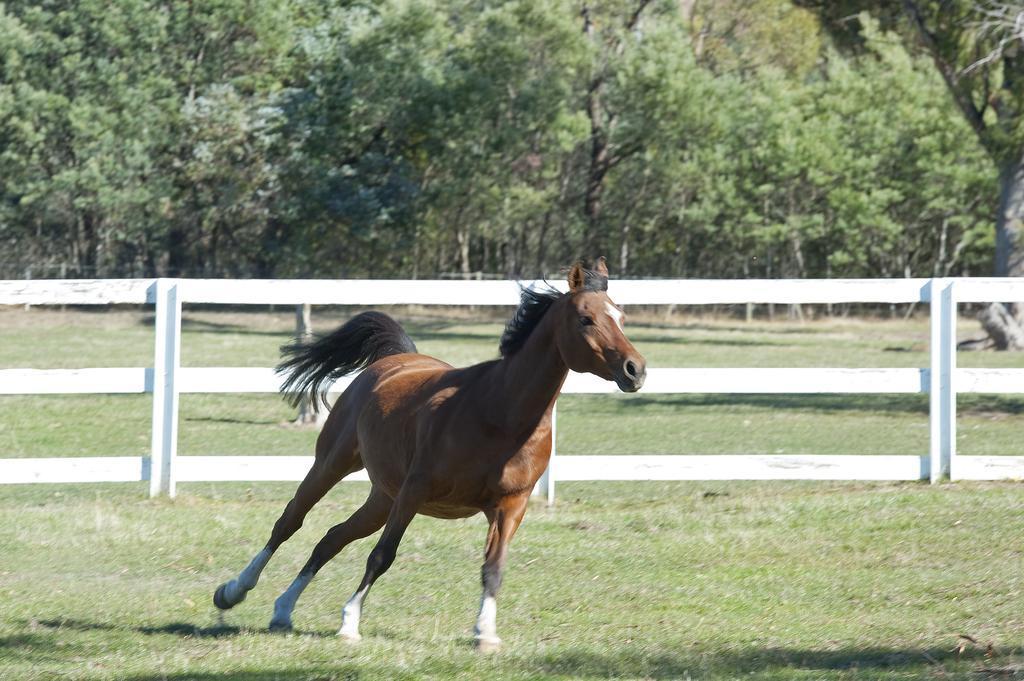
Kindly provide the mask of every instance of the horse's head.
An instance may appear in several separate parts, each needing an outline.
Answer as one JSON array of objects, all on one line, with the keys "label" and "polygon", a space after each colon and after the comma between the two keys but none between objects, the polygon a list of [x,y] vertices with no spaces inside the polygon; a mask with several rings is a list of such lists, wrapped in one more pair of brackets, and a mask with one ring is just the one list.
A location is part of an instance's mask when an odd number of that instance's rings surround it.
[{"label": "horse's head", "polygon": [[567,366],[574,371],[594,374],[606,380],[613,380],[623,392],[635,392],[642,387],[646,374],[646,362],[625,335],[623,328],[625,314],[607,295],[608,273],[604,258],[599,258],[595,268],[591,270],[578,263],[571,268],[568,278],[570,290],[559,310],[561,316],[556,333],[556,342],[560,353]]}]

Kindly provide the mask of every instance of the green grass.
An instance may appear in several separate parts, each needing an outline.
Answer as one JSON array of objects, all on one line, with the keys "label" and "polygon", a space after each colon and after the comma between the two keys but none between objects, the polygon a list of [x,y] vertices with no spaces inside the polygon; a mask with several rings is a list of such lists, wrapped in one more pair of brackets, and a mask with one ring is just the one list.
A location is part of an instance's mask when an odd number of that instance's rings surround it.
[{"label": "green grass", "polygon": [[[556,507],[533,506],[515,542],[499,606],[499,631],[507,645],[500,655],[482,658],[470,648],[485,527],[480,517],[457,522],[418,518],[410,528],[393,569],[373,588],[364,619],[362,645],[348,646],[335,637],[341,606],[359,580],[370,542],[350,546],[318,576],[295,611],[296,633],[284,636],[265,633],[273,601],[296,573],[323,532],[354,509],[367,490],[363,483],[343,483],[330,493],[273,561],[250,598],[220,619],[210,601],[213,588],[239,571],[263,542],[294,484],[183,484],[175,501],[146,501],[144,484],[0,486],[0,679],[323,681],[338,679],[976,679],[1024,677],[1024,518],[1020,484],[650,483],[562,483]],[[559,452],[566,453],[924,453],[927,448],[927,396],[843,395],[643,395],[564,397],[559,403]],[[627,328],[653,366],[926,366],[927,322],[838,320],[797,324],[649,318]],[[93,395],[0,397],[0,457],[145,454],[149,444],[150,397]],[[0,310],[0,367],[146,366],[151,363],[152,322],[144,313],[121,310],[112,313]],[[312,450],[315,431],[289,426],[293,413],[274,395],[183,395],[181,402],[181,454],[305,454]],[[293,322],[291,314],[187,312],[182,362],[190,366],[272,366]],[[960,453],[1021,453],[1022,398],[966,395],[962,400],[958,434]],[[493,357],[501,323],[426,318],[405,320],[422,350],[461,365]],[[960,355],[961,366],[1024,366],[1024,356],[980,354]],[[317,317],[318,329],[341,322],[342,312]]]},{"label": "green grass", "polygon": [[365,483],[344,483],[327,496],[297,535],[281,549],[248,599],[220,619],[209,601],[214,587],[240,570],[259,546],[294,487],[286,484],[185,484],[175,501],[144,501],[139,485],[0,487],[0,595],[0,679],[226,679],[230,680],[627,678],[632,679],[876,679],[990,678],[985,669],[1024,674],[1024,559],[1020,485],[1005,484],[657,483],[566,483],[556,508],[532,507],[514,544],[499,607],[499,632],[507,644],[500,655],[481,658],[470,647],[485,526],[479,517],[458,522],[416,518],[391,571],[378,582],[367,602],[361,645],[350,646],[334,637],[343,603],[358,582],[370,543],[356,543],[324,569],[295,610],[296,633],[282,636],[264,632],[276,596],[287,585],[325,529],[352,510],[366,492]]}]

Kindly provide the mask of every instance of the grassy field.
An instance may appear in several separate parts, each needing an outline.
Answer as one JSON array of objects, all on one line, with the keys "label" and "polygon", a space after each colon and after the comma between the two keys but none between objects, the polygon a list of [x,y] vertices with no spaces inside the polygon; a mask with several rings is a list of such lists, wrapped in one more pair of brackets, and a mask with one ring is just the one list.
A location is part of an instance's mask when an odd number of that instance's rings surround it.
[{"label": "grassy field", "polygon": [[532,507],[515,542],[498,613],[506,650],[494,657],[480,657],[470,648],[484,530],[483,521],[415,520],[392,570],[379,581],[367,603],[361,645],[351,647],[334,637],[341,606],[358,582],[369,543],[354,544],[321,572],[296,609],[296,633],[282,636],[264,632],[274,599],[296,573],[321,533],[360,502],[365,484],[347,483],[334,490],[277,556],[247,600],[220,619],[209,601],[213,588],[243,566],[264,537],[292,489],[288,484],[185,485],[176,501],[147,502],[133,485],[4,488],[0,494],[0,595],[0,679],[198,679],[317,681],[332,679],[609,679],[856,679],[1011,678],[1024,676],[1024,517],[1020,485],[958,484],[954,486],[806,483],[568,483],[556,508]]},{"label": "grassy field", "polygon": [[[237,572],[260,546],[295,486],[288,484],[183,484],[175,501],[146,501],[142,484],[0,487],[0,679],[319,681],[350,679],[737,679],[845,679],[1024,678],[1024,487],[1018,484],[715,483],[562,483],[556,507],[533,506],[515,542],[499,607],[499,631],[507,645],[499,656],[479,657],[470,647],[485,527],[482,520],[415,520],[392,570],[373,588],[363,622],[364,643],[353,648],[334,637],[343,603],[358,582],[370,543],[357,543],[323,570],[295,611],[296,634],[265,633],[274,599],[300,568],[317,539],[361,502],[366,485],[347,482],[331,492],[274,560],[248,599],[221,619],[209,601],[214,587]],[[643,396],[567,396],[559,402],[560,453],[923,453],[927,447],[927,403],[924,396]],[[837,320],[800,324],[652,318],[626,327],[652,366],[927,366],[927,320],[887,321]],[[144,454],[148,448],[150,400],[144,396],[0,397],[0,457]],[[136,311],[95,312],[0,309],[0,367],[146,366],[151,363],[152,321]],[[184,454],[307,454],[316,432],[288,425],[293,415],[277,397],[188,395],[182,397],[181,450]],[[293,323],[291,314],[189,311],[184,326],[183,364],[194,366],[271,366]],[[980,396],[961,400],[958,442],[961,453],[1022,454],[1022,398]],[[495,356],[500,321],[405,318],[420,349],[461,365]],[[960,354],[961,366],[1024,366],[1021,355]],[[341,321],[341,311],[314,319],[321,330]],[[961,334],[975,334],[974,322],[964,320]]]}]

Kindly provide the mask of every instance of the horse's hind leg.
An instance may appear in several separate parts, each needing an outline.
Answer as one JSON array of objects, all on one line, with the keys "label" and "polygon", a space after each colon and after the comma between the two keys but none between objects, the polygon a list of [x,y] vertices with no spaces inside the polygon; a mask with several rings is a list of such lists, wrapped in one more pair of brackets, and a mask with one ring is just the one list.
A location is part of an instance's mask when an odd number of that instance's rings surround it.
[{"label": "horse's hind leg", "polygon": [[391,498],[376,488],[371,488],[370,494],[362,506],[358,509],[345,521],[331,528],[315,547],[309,559],[298,575],[289,587],[276,601],[273,615],[269,627],[273,631],[286,631],[292,628],[291,616],[300,595],[320,569],[350,543],[374,533],[385,524],[393,502]]},{"label": "horse's hind leg", "polygon": [[270,539],[265,546],[252,560],[237,578],[220,585],[214,593],[213,601],[216,607],[223,610],[230,609],[245,599],[247,592],[255,586],[261,573],[277,548],[289,538],[300,528],[307,513],[334,485],[346,475],[362,467],[358,454],[354,446],[346,447],[346,460],[340,464],[333,456],[318,457],[273,527]]}]

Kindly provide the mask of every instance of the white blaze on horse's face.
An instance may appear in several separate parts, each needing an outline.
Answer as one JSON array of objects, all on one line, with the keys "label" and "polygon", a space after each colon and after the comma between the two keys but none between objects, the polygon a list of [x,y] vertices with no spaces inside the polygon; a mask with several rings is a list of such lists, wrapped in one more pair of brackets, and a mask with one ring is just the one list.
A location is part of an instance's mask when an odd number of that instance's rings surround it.
[{"label": "white blaze on horse's face", "polygon": [[616,307],[611,301],[605,302],[605,308],[607,313],[614,321],[620,330],[624,330],[623,321],[623,312]]}]

